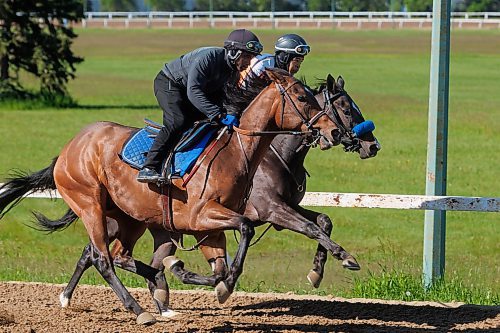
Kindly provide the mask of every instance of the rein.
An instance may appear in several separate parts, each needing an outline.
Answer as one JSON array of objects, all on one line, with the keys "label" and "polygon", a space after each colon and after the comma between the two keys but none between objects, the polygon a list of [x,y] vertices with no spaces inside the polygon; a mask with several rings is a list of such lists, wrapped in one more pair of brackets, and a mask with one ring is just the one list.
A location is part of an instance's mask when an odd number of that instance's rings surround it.
[{"label": "rein", "polygon": [[[299,184],[299,183],[287,163],[272,144],[272,142],[270,146],[271,151],[275,154],[283,166],[287,171],[294,181],[297,187],[297,191],[299,192],[303,192],[305,187],[306,177],[304,177],[302,184]],[[309,174],[306,169],[306,175],[310,176]]]},{"label": "rein", "polygon": [[313,126],[322,116],[326,115],[326,110],[325,108],[308,120],[300,111],[287,92],[290,88],[299,83],[297,80],[286,88],[282,88],[284,87],[276,82],[275,84],[282,98],[282,119],[281,124],[283,124],[283,120],[285,108],[286,100],[292,105],[295,112],[301,119],[302,123],[307,127],[308,131],[287,131],[283,130],[275,131],[254,131],[243,129],[233,126],[233,129],[238,133],[247,136],[253,136],[276,135],[284,134],[287,135],[307,135],[311,134],[315,137],[319,137],[321,135],[318,129],[313,128]]}]

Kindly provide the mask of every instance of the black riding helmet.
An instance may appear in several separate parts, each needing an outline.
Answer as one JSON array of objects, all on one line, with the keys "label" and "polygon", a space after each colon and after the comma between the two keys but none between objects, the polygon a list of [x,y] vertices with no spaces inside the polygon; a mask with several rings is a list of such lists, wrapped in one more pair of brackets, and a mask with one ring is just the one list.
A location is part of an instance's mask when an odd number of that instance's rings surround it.
[{"label": "black riding helmet", "polygon": [[248,30],[244,29],[238,29],[231,32],[224,42],[224,46],[228,51],[228,57],[230,61],[234,63],[238,59],[242,52],[247,52],[256,55],[261,54],[263,47],[258,38],[255,34]]},{"label": "black riding helmet", "polygon": [[304,39],[300,36],[296,34],[286,34],[279,38],[275,45],[275,56],[277,67],[283,69],[288,70],[288,65],[293,58],[300,56],[305,57],[310,51],[310,47]]}]

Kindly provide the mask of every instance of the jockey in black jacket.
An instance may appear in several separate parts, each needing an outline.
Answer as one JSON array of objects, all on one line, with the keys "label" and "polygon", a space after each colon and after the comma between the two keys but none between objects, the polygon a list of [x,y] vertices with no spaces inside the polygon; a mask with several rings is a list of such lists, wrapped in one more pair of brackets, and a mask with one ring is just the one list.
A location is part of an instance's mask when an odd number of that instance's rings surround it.
[{"label": "jockey in black jacket", "polygon": [[161,164],[168,153],[179,139],[183,131],[191,126],[194,121],[205,117],[219,122],[231,128],[238,125],[238,119],[233,115],[225,114],[221,104],[221,98],[225,84],[230,80],[234,80],[236,85],[239,76],[239,72],[248,67],[251,59],[262,52],[263,48],[257,36],[250,31],[242,29],[232,31],[224,42],[224,48],[216,47],[207,47],[199,48],[176,59],[165,65],[154,80],[154,92],[158,102],[163,111],[163,125],[147,155],[146,162],[137,177],[138,182],[153,183],[168,181],[161,176]]}]

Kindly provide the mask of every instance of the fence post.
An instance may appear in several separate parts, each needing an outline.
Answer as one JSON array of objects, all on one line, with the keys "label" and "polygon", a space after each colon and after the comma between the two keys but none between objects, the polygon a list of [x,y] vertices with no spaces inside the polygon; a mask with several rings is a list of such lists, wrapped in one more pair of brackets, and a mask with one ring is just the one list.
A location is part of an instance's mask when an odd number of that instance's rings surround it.
[{"label": "fence post", "polygon": [[[426,189],[426,195],[433,196],[442,196],[446,194],[447,152],[448,116],[449,70],[450,38],[450,14],[451,0],[434,0],[433,14],[430,83],[427,158]],[[435,279],[444,275],[445,251],[446,211],[439,211],[425,210],[423,272],[424,288],[430,287]]]}]

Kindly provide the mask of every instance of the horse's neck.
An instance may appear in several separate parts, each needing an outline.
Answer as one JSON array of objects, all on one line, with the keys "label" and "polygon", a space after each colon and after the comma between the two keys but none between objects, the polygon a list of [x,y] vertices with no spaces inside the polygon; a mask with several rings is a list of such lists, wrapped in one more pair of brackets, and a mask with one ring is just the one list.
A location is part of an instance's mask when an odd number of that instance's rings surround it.
[{"label": "horse's neck", "polygon": [[[279,100],[276,96],[276,92],[272,87],[268,87],[247,107],[240,120],[240,128],[257,132],[274,130],[278,129],[276,124],[274,115],[279,105]],[[258,165],[262,160],[268,150],[271,143],[276,135],[246,136],[248,135],[235,134],[231,140],[230,144],[233,145],[232,151],[240,151],[243,162],[248,165],[250,176],[254,174]]]},{"label": "horse's neck", "polygon": [[273,140],[272,145],[276,152],[285,162],[290,169],[294,170],[298,167],[303,166],[305,158],[310,148],[309,146],[304,145],[304,138],[301,136],[283,135],[279,135]]}]

